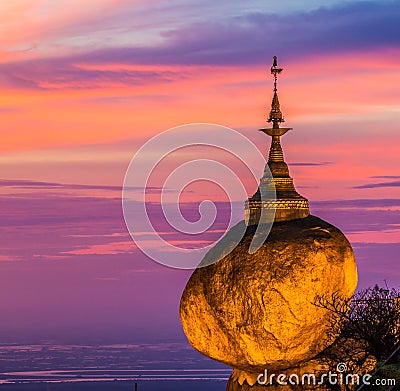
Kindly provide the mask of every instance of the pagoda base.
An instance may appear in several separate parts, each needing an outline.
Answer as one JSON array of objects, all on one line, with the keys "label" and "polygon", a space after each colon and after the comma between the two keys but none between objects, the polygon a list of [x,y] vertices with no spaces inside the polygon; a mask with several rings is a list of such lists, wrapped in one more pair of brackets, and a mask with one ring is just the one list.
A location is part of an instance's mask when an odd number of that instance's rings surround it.
[{"label": "pagoda base", "polygon": [[275,216],[273,220],[274,222],[289,221],[304,218],[310,215],[308,200],[302,197],[297,199],[283,199],[265,202],[248,200],[245,205],[245,221],[247,226],[271,223],[273,212],[275,209]]}]

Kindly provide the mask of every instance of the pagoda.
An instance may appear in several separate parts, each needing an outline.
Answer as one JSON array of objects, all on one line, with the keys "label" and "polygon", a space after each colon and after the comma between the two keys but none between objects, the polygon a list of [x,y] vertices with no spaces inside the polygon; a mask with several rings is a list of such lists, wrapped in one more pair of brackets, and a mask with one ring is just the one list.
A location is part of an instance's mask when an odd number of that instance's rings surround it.
[{"label": "pagoda", "polygon": [[[268,122],[273,124],[271,128],[259,129],[272,138],[267,164],[257,192],[245,202],[245,220],[248,226],[270,222],[262,220],[262,208],[275,210],[275,222],[286,221],[307,217],[310,214],[308,200],[299,194],[296,190],[294,186],[293,180],[290,176],[288,167],[284,159],[284,155],[280,141],[280,137],[293,128],[279,127],[285,121],[280,106],[277,89],[277,78],[283,69],[278,67],[276,55],[274,57],[273,64],[271,68],[271,73],[274,77],[274,92]],[[274,195],[273,188],[275,186],[276,198],[270,198]],[[263,215],[270,219],[271,214],[267,213]]]}]

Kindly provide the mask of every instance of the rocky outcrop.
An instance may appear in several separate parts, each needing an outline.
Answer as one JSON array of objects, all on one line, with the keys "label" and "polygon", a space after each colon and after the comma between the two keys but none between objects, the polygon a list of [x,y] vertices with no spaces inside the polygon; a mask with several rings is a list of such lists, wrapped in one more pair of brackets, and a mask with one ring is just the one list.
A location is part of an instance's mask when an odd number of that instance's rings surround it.
[{"label": "rocky outcrop", "polygon": [[[248,227],[246,234],[234,250],[214,264],[197,269],[191,277],[183,293],[180,306],[181,323],[191,345],[204,355],[243,371],[260,374],[265,368],[273,370],[295,367],[310,360],[334,341],[328,339],[332,313],[315,305],[318,296],[337,294],[343,297],[350,297],[356,288],[357,272],[352,248],[343,234],[332,225],[314,216],[310,216],[302,219],[282,222],[275,222],[267,239],[256,253],[250,255],[248,251],[256,227]],[[232,246],[228,237],[206,255],[204,262],[210,264],[210,259],[224,253],[224,246]]]}]

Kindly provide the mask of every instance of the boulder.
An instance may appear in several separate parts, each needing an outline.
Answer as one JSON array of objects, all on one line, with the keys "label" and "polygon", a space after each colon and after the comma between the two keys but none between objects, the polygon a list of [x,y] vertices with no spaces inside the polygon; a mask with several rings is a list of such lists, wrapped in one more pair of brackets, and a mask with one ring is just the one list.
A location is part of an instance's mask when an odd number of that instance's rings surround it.
[{"label": "boulder", "polygon": [[332,343],[332,333],[327,332],[331,326],[331,312],[314,304],[320,296],[330,297],[335,294],[345,298],[352,296],[357,284],[357,269],[351,245],[341,231],[329,223],[311,215],[305,218],[274,223],[267,238],[257,252],[250,254],[248,250],[257,226],[248,227],[244,236],[234,250],[228,253],[233,244],[234,233],[244,222],[235,227],[205,256],[203,263],[208,264],[214,259],[223,258],[213,264],[196,269],[189,280],[181,298],[180,309],[181,324],[191,345],[204,355],[238,369],[258,374],[266,368],[273,370],[295,367],[310,360]]}]

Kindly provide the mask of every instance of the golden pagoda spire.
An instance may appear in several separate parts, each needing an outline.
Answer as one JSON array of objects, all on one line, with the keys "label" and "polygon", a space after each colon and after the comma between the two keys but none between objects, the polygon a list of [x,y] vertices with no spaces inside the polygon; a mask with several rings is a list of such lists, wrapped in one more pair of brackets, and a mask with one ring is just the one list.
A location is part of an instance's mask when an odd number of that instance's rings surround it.
[{"label": "golden pagoda spire", "polygon": [[[285,161],[280,141],[280,137],[293,128],[281,128],[280,125],[284,120],[280,107],[277,89],[277,78],[283,69],[278,67],[277,57],[274,55],[271,73],[274,78],[274,92],[271,106],[271,110],[267,122],[272,123],[272,128],[265,128],[259,130],[272,137],[268,161],[264,175],[261,179],[259,187],[256,193],[246,201],[245,210],[245,217],[248,225],[260,224],[261,209],[275,209],[275,221],[288,221],[309,216],[309,207],[307,199],[298,194],[293,184],[293,180],[290,176],[288,167]],[[267,196],[271,193],[271,185],[276,189],[276,199],[271,199]]]},{"label": "golden pagoda spire", "polygon": [[271,73],[274,78],[274,92],[271,106],[271,110],[267,122],[272,122],[272,128],[260,129],[260,130],[272,137],[272,141],[269,156],[269,162],[284,162],[283,151],[280,142],[280,137],[293,128],[280,128],[279,123],[285,122],[280,107],[277,90],[277,80],[278,76],[283,70],[283,68],[278,68],[278,63],[277,56],[273,56],[273,64],[271,68]]},{"label": "golden pagoda spire", "polygon": [[283,70],[283,68],[278,68],[277,57],[278,56],[274,56],[273,59],[273,64],[271,68],[271,73],[274,77],[274,94],[272,102],[271,109],[269,116],[268,121],[273,123],[273,128],[279,128],[279,124],[285,121],[284,120],[281,110],[280,112],[280,105],[277,92],[277,80],[278,76]]}]

